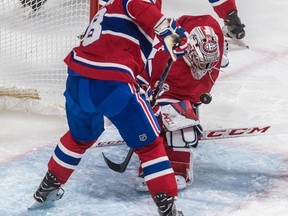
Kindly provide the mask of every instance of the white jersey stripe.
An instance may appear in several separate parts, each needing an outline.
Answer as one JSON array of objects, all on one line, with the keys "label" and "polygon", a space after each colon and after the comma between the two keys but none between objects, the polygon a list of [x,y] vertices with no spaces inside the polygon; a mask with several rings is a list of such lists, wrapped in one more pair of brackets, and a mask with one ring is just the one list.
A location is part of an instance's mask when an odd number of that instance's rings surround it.
[{"label": "white jersey stripe", "polygon": [[76,167],[75,165],[68,164],[59,159],[55,154],[54,152],[52,156],[52,157],[55,161],[55,162],[65,168],[74,170]]},{"label": "white jersey stripe", "polygon": [[138,94],[137,92],[136,94],[136,90],[134,86],[134,85],[129,84],[130,88],[135,95],[137,99],[142,106],[145,113],[151,125],[156,136],[158,136],[160,132],[160,131],[157,126],[157,124],[154,120],[150,112],[148,106],[147,108],[147,104],[143,100]]},{"label": "white jersey stripe", "polygon": [[88,65],[101,67],[105,68],[105,67],[109,68],[113,67],[118,68],[120,68],[128,72],[129,72],[130,75],[135,79],[133,71],[128,67],[122,64],[112,63],[107,63],[91,61],[81,57],[79,57],[75,51],[74,49],[73,51],[74,55],[73,58],[78,61],[81,62],[82,62]]},{"label": "white jersey stripe", "polygon": [[167,156],[161,156],[163,157],[159,157],[153,160],[148,161],[143,163],[142,166],[143,170],[144,168],[149,166],[160,162],[167,161],[169,160]]},{"label": "white jersey stripe", "polygon": [[59,143],[58,146],[61,151],[65,154],[71,157],[79,159],[82,158],[82,154],[76,153],[69,150],[64,146],[63,145],[62,143]]}]

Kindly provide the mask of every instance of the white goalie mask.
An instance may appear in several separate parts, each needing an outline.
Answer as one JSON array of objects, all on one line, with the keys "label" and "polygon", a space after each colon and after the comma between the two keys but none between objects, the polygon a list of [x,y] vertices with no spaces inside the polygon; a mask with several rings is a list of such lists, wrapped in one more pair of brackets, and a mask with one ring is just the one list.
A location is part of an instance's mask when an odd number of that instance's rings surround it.
[{"label": "white goalie mask", "polygon": [[217,64],[219,60],[220,54],[218,40],[217,36],[212,28],[208,26],[200,26],[194,28],[189,35],[189,40],[188,51],[184,57],[185,62],[190,66],[192,75],[195,79],[199,80]]}]

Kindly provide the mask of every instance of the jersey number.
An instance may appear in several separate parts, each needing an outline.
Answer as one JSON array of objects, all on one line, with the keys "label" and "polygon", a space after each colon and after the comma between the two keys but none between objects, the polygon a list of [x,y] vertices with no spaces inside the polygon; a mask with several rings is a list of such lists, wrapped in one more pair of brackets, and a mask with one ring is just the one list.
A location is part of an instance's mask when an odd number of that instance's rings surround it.
[{"label": "jersey number", "polygon": [[104,14],[105,14],[107,9],[105,7],[101,9],[100,9],[96,15],[95,15],[87,29],[83,38],[83,40],[82,45],[85,46],[89,45],[95,41],[98,40],[101,34],[102,28],[101,23],[103,20]]}]

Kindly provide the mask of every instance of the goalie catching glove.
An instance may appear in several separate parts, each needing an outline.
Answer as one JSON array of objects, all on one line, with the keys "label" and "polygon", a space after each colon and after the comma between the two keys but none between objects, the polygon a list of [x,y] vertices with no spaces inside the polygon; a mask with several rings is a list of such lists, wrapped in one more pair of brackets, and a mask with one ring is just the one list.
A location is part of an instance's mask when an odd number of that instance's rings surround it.
[{"label": "goalie catching glove", "polygon": [[156,25],[154,29],[160,40],[164,45],[165,49],[171,56],[174,62],[177,58],[181,58],[186,54],[188,46],[188,40],[189,34],[180,26],[177,23],[173,18],[169,21],[165,18],[163,17]]}]

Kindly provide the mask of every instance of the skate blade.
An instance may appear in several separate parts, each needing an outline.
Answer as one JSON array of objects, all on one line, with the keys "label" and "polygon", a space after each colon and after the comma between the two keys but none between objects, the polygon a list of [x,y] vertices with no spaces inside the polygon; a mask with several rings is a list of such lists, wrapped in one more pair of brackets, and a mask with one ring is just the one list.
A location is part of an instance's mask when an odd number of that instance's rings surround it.
[{"label": "skate blade", "polygon": [[61,199],[65,192],[63,188],[58,188],[60,189],[51,192],[47,197],[45,202],[39,202],[35,200],[34,201],[28,208],[28,210],[40,208],[49,208],[55,205],[55,201]]},{"label": "skate blade", "polygon": [[54,204],[54,202],[50,202],[48,201],[41,203],[43,202],[39,202],[35,200],[29,205],[28,210],[32,210],[42,208],[48,208],[53,206]]}]

